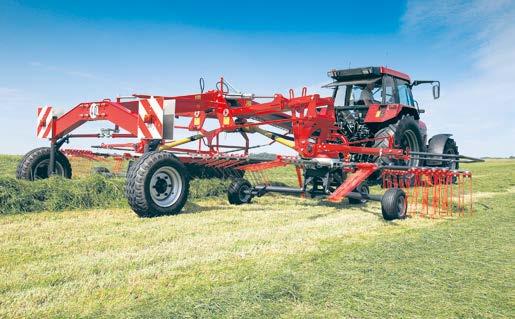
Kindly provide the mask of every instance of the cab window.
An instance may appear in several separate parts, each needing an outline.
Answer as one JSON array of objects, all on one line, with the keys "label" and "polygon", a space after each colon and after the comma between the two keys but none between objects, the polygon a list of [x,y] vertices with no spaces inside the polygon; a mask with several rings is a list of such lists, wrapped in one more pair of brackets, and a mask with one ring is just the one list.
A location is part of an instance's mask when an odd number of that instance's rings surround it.
[{"label": "cab window", "polygon": [[405,105],[410,106],[414,106],[413,98],[412,95],[411,90],[407,81],[405,81],[397,79],[397,86],[399,98],[399,103]]},{"label": "cab window", "polygon": [[398,100],[395,88],[395,84],[394,79],[390,76],[384,76],[383,79],[383,104],[393,104],[398,103]]}]

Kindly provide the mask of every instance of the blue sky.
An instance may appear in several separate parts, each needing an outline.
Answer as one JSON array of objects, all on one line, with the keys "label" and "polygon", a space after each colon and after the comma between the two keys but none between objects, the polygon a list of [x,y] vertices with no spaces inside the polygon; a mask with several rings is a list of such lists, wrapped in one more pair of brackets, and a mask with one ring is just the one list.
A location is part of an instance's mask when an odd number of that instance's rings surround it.
[{"label": "blue sky", "polygon": [[267,94],[305,86],[322,94],[329,94],[318,87],[328,81],[326,71],[332,68],[353,66],[386,65],[408,73],[415,79],[438,79],[442,81],[442,98],[434,102],[430,97],[430,88],[418,88],[416,92],[419,102],[427,111],[424,117],[431,134],[446,132],[454,133],[462,153],[476,155],[515,156],[513,115],[515,96],[515,4],[511,1],[369,1],[364,5],[357,1],[314,2],[302,3],[298,1],[222,2],[152,1],[140,2],[118,1],[0,1],[0,128],[2,152],[20,154],[45,143],[35,138],[35,110],[38,105],[49,104],[59,108],[68,108],[81,102],[136,93],[175,95],[198,91],[198,77],[204,76],[208,87],[212,87],[221,75],[242,91]]}]

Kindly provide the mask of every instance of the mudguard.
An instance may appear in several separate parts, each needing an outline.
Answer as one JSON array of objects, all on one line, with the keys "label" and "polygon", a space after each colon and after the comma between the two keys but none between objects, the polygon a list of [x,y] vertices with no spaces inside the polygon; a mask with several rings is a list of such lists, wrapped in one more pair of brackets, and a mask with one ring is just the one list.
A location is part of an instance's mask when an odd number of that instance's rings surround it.
[{"label": "mudguard", "polygon": [[[443,154],[444,148],[447,141],[452,135],[453,134],[437,134],[430,139],[427,147],[427,151],[428,153],[432,153]],[[442,161],[437,161],[438,157],[435,157],[436,160],[427,160],[426,163],[429,166],[440,166],[442,165]]]}]

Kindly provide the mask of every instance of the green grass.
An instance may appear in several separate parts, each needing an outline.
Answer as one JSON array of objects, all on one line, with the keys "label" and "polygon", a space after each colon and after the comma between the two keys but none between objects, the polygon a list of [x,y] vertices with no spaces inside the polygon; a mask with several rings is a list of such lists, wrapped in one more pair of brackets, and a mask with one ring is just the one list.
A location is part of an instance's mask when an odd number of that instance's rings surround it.
[{"label": "green grass", "polygon": [[16,168],[21,157],[20,156],[12,155],[0,155],[0,177],[14,177],[16,169]]},{"label": "green grass", "polygon": [[[475,173],[474,182],[478,191],[475,216],[448,220],[435,220],[416,218],[392,222],[383,221],[378,203],[361,206],[351,206],[285,196],[265,196],[246,206],[229,206],[223,196],[194,199],[189,202],[183,215],[141,220],[126,207],[116,208],[0,215],[0,317],[92,317],[142,318],[269,317],[426,318],[508,318],[515,316],[515,206],[515,161],[493,160],[486,163],[467,166]],[[290,185],[295,178],[279,180]]]}]

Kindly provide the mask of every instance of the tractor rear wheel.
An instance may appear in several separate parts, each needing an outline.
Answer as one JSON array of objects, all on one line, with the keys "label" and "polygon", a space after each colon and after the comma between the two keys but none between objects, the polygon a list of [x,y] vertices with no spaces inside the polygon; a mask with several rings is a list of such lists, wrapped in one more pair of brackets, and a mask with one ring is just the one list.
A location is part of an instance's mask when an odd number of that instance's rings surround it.
[{"label": "tractor rear wheel", "polygon": [[[51,151],[50,147],[41,147],[30,151],[20,160],[16,172],[16,178],[33,181],[39,179],[45,179],[49,177],[48,170],[50,159],[50,155]],[[56,151],[55,158],[55,175],[64,177],[65,178],[71,178],[72,174],[72,169],[69,160],[64,154],[59,151]]]},{"label": "tractor rear wheel", "polygon": [[[418,152],[425,152],[425,146],[418,123],[411,115],[404,115],[397,123],[389,125],[379,130],[375,135],[376,142],[374,143],[373,147],[378,148],[389,148],[393,147]],[[407,162],[402,160],[394,160],[383,157],[382,158],[378,157],[375,162],[382,165],[389,164],[415,166],[422,166],[423,164],[421,160],[417,159],[412,159]],[[390,139],[393,139],[394,145],[390,145]]]},{"label": "tractor rear wheel", "polygon": [[155,217],[165,215],[171,215],[179,213],[185,204],[189,193],[189,176],[187,170],[180,160],[171,153],[165,152],[153,151],[145,154],[136,162],[131,166],[127,174],[127,179],[125,189],[126,196],[131,207],[136,214],[141,217]]},{"label": "tractor rear wheel", "polygon": [[398,188],[389,188],[385,193],[382,198],[381,203],[382,214],[384,219],[387,220],[404,219],[407,215],[407,207],[406,194],[402,189]]},{"label": "tractor rear wheel", "polygon": [[229,203],[235,205],[239,205],[243,204],[250,203],[252,196],[249,192],[252,188],[251,183],[242,178],[238,178],[233,181],[228,188],[228,199]]},{"label": "tractor rear wheel", "polygon": [[[446,141],[443,151],[443,154],[459,155],[458,147],[454,139],[450,138]],[[452,170],[456,170],[459,169],[459,162],[451,162],[447,164],[443,162],[442,166],[447,167]]]}]

